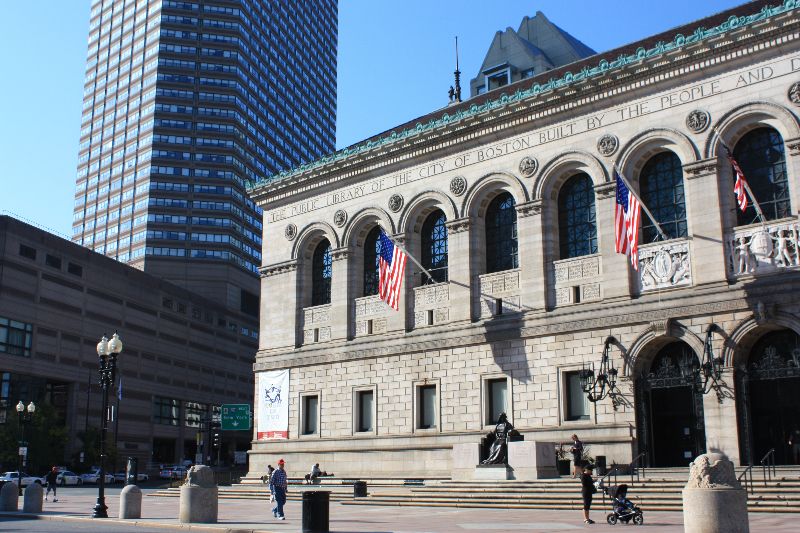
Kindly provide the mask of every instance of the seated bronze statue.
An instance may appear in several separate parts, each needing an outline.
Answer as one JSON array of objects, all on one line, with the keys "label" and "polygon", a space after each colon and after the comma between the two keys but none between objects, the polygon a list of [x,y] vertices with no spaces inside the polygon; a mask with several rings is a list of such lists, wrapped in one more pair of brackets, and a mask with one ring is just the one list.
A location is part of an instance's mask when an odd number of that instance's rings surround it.
[{"label": "seated bronze statue", "polygon": [[482,461],[481,464],[503,464],[507,463],[507,446],[508,438],[519,434],[514,428],[512,424],[508,421],[506,413],[501,413],[496,424],[494,431],[489,433],[486,437],[495,437],[490,447],[488,458]]}]

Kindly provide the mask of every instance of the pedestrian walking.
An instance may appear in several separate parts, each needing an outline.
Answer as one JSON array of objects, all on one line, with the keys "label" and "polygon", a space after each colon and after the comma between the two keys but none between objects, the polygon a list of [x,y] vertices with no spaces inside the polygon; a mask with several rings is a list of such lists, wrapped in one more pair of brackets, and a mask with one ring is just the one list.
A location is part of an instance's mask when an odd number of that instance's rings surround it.
[{"label": "pedestrian walking", "polygon": [[592,502],[593,494],[597,492],[592,476],[593,466],[591,465],[587,465],[583,467],[583,473],[581,476],[581,491],[583,502],[583,507],[584,523],[593,525],[594,521],[590,519],[589,514]]},{"label": "pedestrian walking", "polygon": [[584,446],[575,433],[571,437],[573,444],[571,450],[573,457],[574,466],[573,471],[573,478],[581,477],[581,466],[583,466],[583,456]]},{"label": "pedestrian walking", "polygon": [[271,480],[271,488],[275,501],[275,506],[272,508],[273,516],[280,520],[285,520],[284,511],[288,486],[288,481],[286,472],[284,468],[285,464],[285,460],[281,459],[278,462],[278,468],[272,473]]},{"label": "pedestrian walking", "polygon": [[56,493],[58,471],[56,466],[53,466],[50,472],[46,475],[45,479],[47,487],[46,492],[45,501],[48,501],[48,497],[51,489],[53,493],[53,503],[58,501]]}]

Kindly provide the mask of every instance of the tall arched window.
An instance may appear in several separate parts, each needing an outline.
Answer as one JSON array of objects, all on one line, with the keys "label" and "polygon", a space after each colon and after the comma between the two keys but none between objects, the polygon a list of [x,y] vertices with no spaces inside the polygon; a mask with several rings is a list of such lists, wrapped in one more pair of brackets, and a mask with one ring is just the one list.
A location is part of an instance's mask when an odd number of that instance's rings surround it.
[{"label": "tall arched window", "polygon": [[364,282],[364,289],[363,296],[369,296],[378,294],[379,284],[379,268],[378,261],[380,250],[380,228],[376,226],[368,234],[365,240],[364,247],[364,262],[363,266]]},{"label": "tall arched window", "polygon": [[[663,152],[651,158],[645,165],[640,175],[640,194],[642,200],[656,218],[668,238],[679,238],[688,236],[687,228],[682,166],[679,157],[672,152]],[[642,212],[641,243],[653,242],[659,234],[648,216]]]},{"label": "tall arched window", "polygon": [[[445,215],[442,211],[437,209],[427,217],[422,227],[421,238],[422,251],[421,256],[421,263],[431,274],[435,282],[443,282],[448,280],[448,250],[447,229],[445,225],[446,219]],[[427,275],[422,273],[422,283],[424,284],[427,279]]]},{"label": "tall arched window", "polygon": [[[758,202],[767,220],[773,220],[791,216],[788,178],[786,166],[783,139],[777,131],[769,127],[763,127],[751,131],[742,137],[734,148],[734,155],[744,174],[749,186]],[[745,213],[737,209],[739,226],[756,222],[757,216],[751,199]]]},{"label": "tall arched window", "polygon": [[328,304],[331,302],[331,288],[332,270],[331,247],[328,240],[324,239],[317,246],[314,252],[312,263],[312,306]]},{"label": "tall arched window", "polygon": [[518,267],[518,247],[515,202],[510,193],[505,192],[494,198],[487,209],[485,220],[486,254],[486,267],[487,273],[497,272]]},{"label": "tall arched window", "polygon": [[564,259],[597,253],[597,239],[595,209],[595,197],[591,178],[586,173],[581,173],[569,178],[559,191],[558,202],[560,258]]}]

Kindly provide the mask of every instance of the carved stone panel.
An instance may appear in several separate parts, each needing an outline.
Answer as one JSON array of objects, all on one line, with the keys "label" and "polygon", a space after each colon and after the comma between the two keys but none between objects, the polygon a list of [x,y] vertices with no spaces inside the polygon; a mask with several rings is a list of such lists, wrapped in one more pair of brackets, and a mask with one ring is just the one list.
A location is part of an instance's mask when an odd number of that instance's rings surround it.
[{"label": "carved stone panel", "polygon": [[794,104],[800,106],[800,82],[796,82],[791,85],[788,91],[787,98]]},{"label": "carved stone panel", "polygon": [[449,186],[451,193],[457,196],[461,196],[465,192],[467,187],[467,183],[465,178],[460,176],[452,178]]},{"label": "carved stone panel", "polygon": [[355,317],[358,318],[387,315],[389,307],[378,295],[373,295],[360,298],[356,298],[354,301],[355,309]]},{"label": "carved stone panel", "polygon": [[304,324],[305,326],[318,325],[322,323],[328,323],[330,320],[330,304],[303,308]]},{"label": "carved stone panel", "polygon": [[619,146],[619,140],[615,135],[609,134],[601,136],[597,143],[597,149],[600,154],[604,156],[608,157],[614,154],[617,150]]},{"label": "carved stone panel", "polygon": [[555,306],[557,306],[601,299],[601,285],[599,281],[600,271],[600,255],[595,255],[586,256],[561,260],[553,262],[555,289]]},{"label": "carved stone panel", "polygon": [[780,223],[772,223],[762,227],[736,229],[731,233],[726,235],[727,267],[729,274],[736,277],[751,274],[762,274],[779,272],[800,267],[800,225],[797,220],[793,220]]},{"label": "carved stone panel", "polygon": [[438,284],[423,286],[414,288],[415,299],[414,301],[415,308],[423,308],[425,309],[449,303],[449,283],[438,283]]},{"label": "carved stone panel", "polygon": [[[477,284],[479,291],[480,313],[482,317],[495,316],[500,310],[503,314],[520,311],[520,273],[518,269],[480,275]],[[497,308],[498,301],[502,301],[502,310]]]},{"label": "carved stone panel", "polygon": [[690,249],[688,241],[682,240],[665,243],[657,243],[640,246],[639,251],[639,279],[642,292],[653,290],[692,285]]}]

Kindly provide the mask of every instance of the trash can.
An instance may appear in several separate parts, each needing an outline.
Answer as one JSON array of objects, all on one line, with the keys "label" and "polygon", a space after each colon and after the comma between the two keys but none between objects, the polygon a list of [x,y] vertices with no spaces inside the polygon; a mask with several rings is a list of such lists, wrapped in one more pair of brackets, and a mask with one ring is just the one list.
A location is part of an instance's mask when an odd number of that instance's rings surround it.
[{"label": "trash can", "polygon": [[138,482],[138,458],[132,457],[127,457],[126,474],[126,485],[136,485]]},{"label": "trash can", "polygon": [[326,491],[305,491],[302,495],[302,533],[327,533],[329,530],[329,498],[330,492]]},{"label": "trash can", "polygon": [[607,472],[606,456],[598,455],[595,459],[595,467],[597,475],[602,476],[606,474]]},{"label": "trash can", "polygon": [[367,483],[364,481],[355,481],[353,486],[354,488],[354,497],[367,497]]}]

